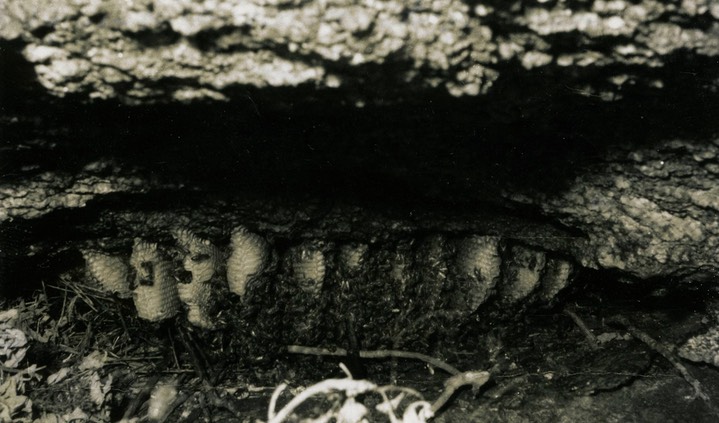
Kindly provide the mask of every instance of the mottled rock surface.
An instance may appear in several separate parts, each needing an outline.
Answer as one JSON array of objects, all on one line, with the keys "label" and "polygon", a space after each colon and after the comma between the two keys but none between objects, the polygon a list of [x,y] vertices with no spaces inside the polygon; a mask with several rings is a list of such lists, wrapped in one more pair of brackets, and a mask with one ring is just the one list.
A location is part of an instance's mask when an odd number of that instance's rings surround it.
[{"label": "mottled rock surface", "polygon": [[719,208],[719,163],[717,159],[719,139],[710,142],[664,141],[646,148],[618,149],[612,152],[605,163],[589,167],[586,172],[570,183],[568,190],[552,195],[542,195],[524,198],[515,194],[514,199],[539,205],[546,214],[556,216],[566,225],[582,229],[588,236],[587,252],[582,256],[583,265],[598,268],[626,271],[642,278],[671,275],[691,274],[709,276],[719,272],[719,258],[716,252],[719,245],[719,222],[715,219]]},{"label": "mottled rock surface", "polygon": [[[719,362],[716,302],[719,268],[719,0],[435,0],[407,2],[396,0],[0,0],[0,304],[36,294],[34,304],[32,334],[52,334],[55,346],[26,354],[38,366],[22,383],[31,386],[94,349],[111,352],[113,379],[132,350],[143,369],[196,372],[197,378],[180,378],[183,402],[169,419],[193,421],[203,416],[265,419],[268,390],[259,412],[218,411],[217,397],[191,395],[200,382],[213,393],[234,392],[259,411],[252,387],[283,383],[307,387],[319,377],[308,360],[295,361],[283,353],[288,343],[350,350],[345,363],[359,380],[364,372],[358,349],[401,348],[439,356],[463,369],[492,369],[493,384],[478,392],[458,392],[438,421],[717,421],[717,407],[696,397],[700,381],[710,399],[719,398],[716,372],[707,369]],[[113,381],[114,418],[130,416],[152,384],[130,373]],[[619,316],[678,354],[697,382],[683,379],[656,351],[609,323]],[[442,382],[415,362],[394,361],[383,368],[394,383],[409,375],[435,397]],[[45,405],[76,406],[59,393],[78,379],[69,379],[33,399],[36,415]],[[106,312],[98,312],[84,294],[100,287],[126,297],[134,291],[134,302],[103,296]],[[213,382],[214,375],[232,382],[232,390]],[[145,322],[173,318],[169,325]]]},{"label": "mottled rock surface", "polygon": [[120,192],[129,193],[142,193],[147,191],[146,180],[141,177],[131,177],[114,174],[107,176],[93,174],[92,169],[87,172],[74,175],[61,173],[45,172],[19,183],[8,183],[0,184],[0,222],[17,218],[33,219],[57,209],[83,207],[91,200],[97,196]]},{"label": "mottled rock surface", "polygon": [[[3,87],[0,204],[1,231],[25,233],[13,221],[32,227],[54,227],[54,211],[102,207],[104,196],[119,202],[166,202],[163,212],[186,206],[180,203],[185,191],[275,197],[290,195],[320,198],[329,211],[337,198],[351,198],[358,208],[396,205],[416,217],[429,207],[442,231],[456,231],[466,226],[456,215],[490,216],[487,228],[500,227],[503,213],[526,222],[512,228],[544,226],[545,230],[514,236],[530,247],[561,253],[582,266],[640,278],[675,277],[679,280],[709,279],[719,271],[717,210],[719,75],[719,3],[715,1],[608,1],[466,2],[446,0],[420,2],[186,1],[0,0],[0,46]],[[22,257],[28,245],[5,254]],[[203,223],[221,227],[209,213]],[[558,228],[565,236],[545,236]],[[26,242],[1,240],[7,246]]]},{"label": "mottled rock surface", "polygon": [[[660,69],[684,57],[715,59],[719,54],[719,3],[713,0],[689,0],[680,2],[601,0],[588,2],[560,1],[519,2],[438,0],[407,3],[399,1],[215,1],[184,1],[6,0],[0,4],[0,39],[21,41],[22,54],[32,64],[42,85],[58,96],[77,93],[93,99],[118,98],[124,102],[222,100],[242,95],[238,87],[291,87],[302,85],[345,92],[346,101],[362,104],[368,101],[396,102],[410,93],[436,87],[454,96],[472,96],[487,93],[501,75],[517,72],[537,74],[548,72],[561,75],[564,83],[581,95],[595,95],[613,101],[632,85],[661,89],[668,83]],[[704,83],[717,89],[717,73],[714,69]]]}]

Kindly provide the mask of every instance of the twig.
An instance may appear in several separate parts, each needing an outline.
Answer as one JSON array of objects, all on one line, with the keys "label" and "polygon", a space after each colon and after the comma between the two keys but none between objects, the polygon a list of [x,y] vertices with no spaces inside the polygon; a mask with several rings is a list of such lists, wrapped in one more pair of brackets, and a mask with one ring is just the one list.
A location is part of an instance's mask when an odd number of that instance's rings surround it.
[{"label": "twig", "polygon": [[[327,379],[312,386],[296,396],[275,415],[268,423],[281,423],[301,404],[311,397],[318,394],[327,393],[334,391],[342,391],[346,392],[348,396],[354,396],[378,388],[375,384],[367,381],[347,379]],[[278,391],[286,385],[280,385],[277,390]],[[275,410],[271,409],[272,413]]]},{"label": "twig", "polygon": [[145,385],[134,397],[126,409],[122,420],[127,420],[134,416],[137,411],[144,400],[149,397],[154,387],[157,383],[161,377],[155,375],[147,381]]},{"label": "twig", "polygon": [[167,419],[180,405],[185,403],[189,397],[189,394],[185,393],[182,393],[175,396],[172,401],[167,407],[167,409],[162,416],[160,416],[156,419],[157,423],[164,423]]},{"label": "twig", "polygon": [[139,362],[143,362],[152,361],[152,362],[164,359],[165,357],[161,355],[156,356],[134,357],[121,357],[117,356],[113,357],[106,362],[111,365],[114,360],[120,363]]},{"label": "twig", "polygon": [[280,395],[286,388],[288,384],[282,383],[275,389],[271,397],[269,406],[268,411],[268,421],[272,421],[275,416],[275,412],[277,401]]},{"label": "twig", "polygon": [[18,369],[7,367],[3,365],[0,365],[0,372],[6,372],[14,374],[16,374],[24,372],[24,369]]},{"label": "twig", "polygon": [[206,399],[214,406],[224,408],[232,413],[237,416],[243,415],[243,410],[239,401],[233,397],[228,396],[223,398],[214,391],[209,391],[205,393]]},{"label": "twig", "polygon": [[188,340],[189,335],[186,335],[182,328],[180,328],[176,331],[179,333],[179,337],[184,347],[189,354],[191,359],[192,364],[196,372],[197,376],[203,383],[211,385],[206,366],[206,362],[198,355],[198,351],[193,344],[192,346],[191,340]]},{"label": "twig", "polygon": [[659,341],[655,340],[651,336],[632,325],[629,320],[622,316],[615,316],[607,321],[611,324],[617,324],[624,327],[632,336],[640,341],[654,351],[660,354],[676,368],[687,383],[691,385],[695,392],[695,397],[701,398],[715,414],[719,415],[719,411],[714,406],[708,394],[704,390],[701,384],[678,359],[669,348]]},{"label": "twig", "polygon": [[151,376],[159,374],[166,375],[196,375],[196,370],[192,369],[188,369],[184,370],[180,369],[181,370],[163,370],[141,371],[137,371],[136,374],[140,376]]},{"label": "twig", "polygon": [[[387,415],[391,423],[401,423],[395,414],[402,401],[406,396],[414,396],[424,402],[422,395],[412,388],[400,387],[391,385],[389,386],[383,386],[376,389],[376,392],[381,395],[383,402],[382,404],[383,410],[377,409]],[[399,391],[398,395],[391,399],[390,399],[389,391]],[[428,408],[432,406],[425,402]]]},{"label": "twig", "polygon": [[490,376],[489,372],[483,371],[479,372],[473,371],[469,371],[450,377],[445,383],[445,389],[439,397],[433,402],[431,409],[433,413],[435,413],[442,408],[455,392],[461,387],[467,385],[471,385],[477,388],[481,387],[489,380]]},{"label": "twig", "polygon": [[585,336],[590,346],[593,350],[597,350],[599,348],[597,339],[586,325],[582,319],[575,313],[567,308],[565,308],[564,313],[572,319]]},{"label": "twig", "polygon": [[[359,350],[359,358],[372,359],[402,358],[419,360],[441,369],[452,375],[458,375],[462,373],[458,369],[443,361],[420,353],[397,350]],[[288,353],[323,356],[347,356],[347,350],[339,348],[335,350],[331,350],[327,349],[294,345],[290,345],[287,348]]]},{"label": "twig", "polygon": [[120,305],[116,300],[114,304],[115,306],[117,311],[117,315],[124,331],[125,339],[130,340],[131,338],[130,333],[126,324],[125,320],[123,316],[123,313],[120,307]]},{"label": "twig", "polygon": [[349,379],[353,379],[353,377],[350,371],[346,365],[340,361],[339,366],[341,369]]},{"label": "twig", "polygon": [[507,381],[503,381],[499,383],[493,388],[485,394],[492,400],[498,400],[508,392],[514,389],[520,385],[528,385],[528,374],[523,374],[519,375],[513,375],[511,379]]},{"label": "twig", "polygon": [[452,375],[456,375],[461,373],[458,369],[443,361],[430,356],[419,353],[397,350],[364,350],[359,352],[360,358],[371,358],[376,359],[393,358],[402,358],[419,360],[441,369]]},{"label": "twig", "polygon": [[[76,288],[76,285],[71,285],[67,288],[62,287],[53,285],[48,286],[59,291],[64,292],[65,296],[69,293],[75,294],[77,299],[78,298],[82,299],[85,304],[92,309],[95,313],[99,313],[99,312],[92,302],[90,296]],[[64,313],[64,306],[63,311]]]},{"label": "twig", "polygon": [[172,332],[170,327],[168,325],[167,331],[167,335],[170,342],[171,351],[172,353],[176,368],[181,368],[177,354],[176,348]]},{"label": "twig", "polygon": [[80,355],[84,355],[87,350],[88,346],[91,341],[90,340],[92,336],[93,331],[92,330],[92,322],[88,322],[85,333],[81,341],[78,349],[80,353]]}]

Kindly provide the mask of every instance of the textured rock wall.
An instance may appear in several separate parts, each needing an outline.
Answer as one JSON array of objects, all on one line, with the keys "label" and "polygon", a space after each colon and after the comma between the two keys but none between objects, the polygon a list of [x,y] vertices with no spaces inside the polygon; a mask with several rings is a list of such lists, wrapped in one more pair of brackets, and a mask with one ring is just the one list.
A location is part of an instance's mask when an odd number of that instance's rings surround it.
[{"label": "textured rock wall", "polygon": [[[713,0],[672,2],[646,1],[542,1],[530,3],[495,1],[481,3],[441,0],[408,3],[396,1],[249,1],[81,1],[5,0],[0,6],[0,39],[21,39],[23,56],[34,65],[40,83],[58,96],[76,92],[91,98],[118,98],[126,102],[214,100],[233,98],[237,87],[291,87],[299,85],[346,91],[346,101],[361,103],[372,101],[394,102],[417,90],[437,87],[455,96],[473,96],[486,93],[503,73],[552,73],[563,76],[563,83],[582,95],[597,95],[609,101],[622,96],[626,88],[634,85],[660,89],[669,83],[660,70],[680,58],[713,59],[719,55],[719,3]],[[717,88],[717,73],[714,69],[705,83]]]},{"label": "textured rock wall", "polygon": [[[351,197],[365,209],[397,201],[414,215],[432,210],[435,228],[450,231],[467,226],[455,209],[488,219],[488,234],[503,223],[502,214],[523,220],[524,244],[569,255],[584,267],[612,270],[635,277],[709,278],[717,274],[717,146],[719,98],[719,4],[715,1],[611,1],[465,2],[446,0],[429,2],[199,1],[34,1],[0,0],[0,50],[3,59],[2,178],[0,185],[0,229],[5,233],[25,233],[14,226],[50,228],[62,209],[98,209],[106,197],[148,201],[175,201],[186,192],[261,193],[269,198],[289,194],[321,198],[330,206],[336,197]],[[34,229],[32,245],[3,240],[13,260],[30,252],[47,252],[73,237],[64,235],[49,243]],[[77,237],[85,241],[102,228],[88,224]],[[204,224],[220,223],[220,215],[206,212]],[[81,218],[71,219],[74,230],[82,228]]]},{"label": "textured rock wall", "polygon": [[567,190],[556,195],[542,195],[525,198],[515,195],[514,199],[540,205],[544,213],[555,216],[569,226],[582,229],[588,236],[587,252],[582,258],[583,264],[596,268],[623,270],[643,278],[672,275],[681,276],[712,277],[719,271],[717,253],[719,223],[716,218],[719,204],[717,153],[718,139],[711,143],[695,143],[683,141],[670,141],[658,143],[648,148],[622,149],[612,152],[611,161],[590,167],[584,174],[576,178]]}]

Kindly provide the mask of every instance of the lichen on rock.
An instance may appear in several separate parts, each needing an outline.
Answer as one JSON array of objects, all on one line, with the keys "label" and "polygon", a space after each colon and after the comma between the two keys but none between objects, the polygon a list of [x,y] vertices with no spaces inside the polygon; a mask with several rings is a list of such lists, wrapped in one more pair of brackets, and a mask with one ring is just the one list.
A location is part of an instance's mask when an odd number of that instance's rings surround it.
[{"label": "lichen on rock", "polygon": [[707,363],[719,367],[719,328],[715,327],[702,334],[690,338],[678,351],[681,357],[691,361]]},{"label": "lichen on rock", "polygon": [[108,178],[85,174],[73,175],[46,172],[35,176],[19,184],[5,183],[0,185],[0,222],[16,217],[29,218],[35,218],[60,208],[69,208],[84,207],[87,202],[100,195],[116,192],[144,192],[147,188],[142,177],[120,176]]},{"label": "lichen on rock", "polygon": [[[0,5],[0,39],[22,39],[24,57],[35,66],[39,81],[53,94],[79,93],[93,99],[116,98],[131,104],[161,101],[221,101],[235,98],[238,87],[288,87],[307,86],[353,93],[370,79],[378,79],[382,88],[402,91],[437,89],[453,96],[476,96],[488,93],[503,71],[520,65],[528,75],[548,69],[577,68],[570,84],[579,93],[612,101],[622,96],[622,85],[642,83],[648,88],[664,87],[663,78],[642,78],[640,69],[653,70],[672,63],[677,52],[712,58],[719,55],[717,7],[713,2],[683,2],[674,5],[654,0],[635,2],[597,0],[586,4],[542,2],[519,9],[510,3],[469,5],[457,0],[418,1],[410,5],[397,1],[355,3],[347,0],[332,2],[198,1],[78,1],[10,0]],[[617,75],[607,75],[606,82],[585,77],[582,69],[618,69]],[[366,70],[376,68],[388,71],[369,75]]]},{"label": "lichen on rock", "polygon": [[536,203],[548,214],[560,214],[565,224],[581,229],[588,237],[585,247],[575,250],[577,259],[586,267],[621,270],[642,278],[681,274],[697,269],[719,271],[719,264],[715,252],[719,242],[719,230],[713,216],[716,212],[715,187],[719,181],[716,169],[716,142],[670,140],[654,144],[651,148],[619,149],[607,159],[613,164],[593,166],[574,180],[565,191],[548,196],[541,194],[532,199],[516,194],[511,195],[516,201]]}]

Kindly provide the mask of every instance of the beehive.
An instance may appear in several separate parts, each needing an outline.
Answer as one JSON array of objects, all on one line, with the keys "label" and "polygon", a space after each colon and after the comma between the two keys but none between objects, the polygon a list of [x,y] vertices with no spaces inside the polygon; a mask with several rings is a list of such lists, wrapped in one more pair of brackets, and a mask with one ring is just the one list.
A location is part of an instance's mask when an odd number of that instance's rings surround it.
[{"label": "beehive", "polygon": [[94,251],[83,251],[82,253],[86,263],[86,268],[90,276],[105,290],[116,294],[122,298],[129,298],[132,294],[130,287],[129,265],[121,257],[102,253]]},{"label": "beehive", "polygon": [[199,237],[187,229],[178,229],[173,231],[173,235],[177,242],[183,253],[183,267],[192,274],[192,283],[206,282],[211,280],[214,275],[220,271],[223,259],[221,252],[211,241]]},{"label": "beehive", "polygon": [[242,297],[246,293],[248,284],[254,279],[261,275],[267,266],[270,258],[270,248],[268,242],[260,236],[250,232],[245,227],[238,227],[232,233],[230,246],[231,252],[227,262],[227,279],[230,291]]},{"label": "beehive", "polygon": [[570,261],[559,258],[550,258],[547,261],[538,294],[539,300],[546,303],[549,303],[556,298],[557,294],[569,285],[574,270],[574,266]]},{"label": "beehive", "polygon": [[362,271],[363,267],[365,267],[367,263],[367,256],[369,247],[365,244],[359,244],[353,243],[351,244],[346,244],[339,247],[338,262],[340,269],[345,276],[352,276]]},{"label": "beehive", "polygon": [[514,304],[524,299],[532,293],[539,285],[540,279],[546,263],[546,258],[544,252],[531,249],[517,244],[510,249],[506,262],[500,292],[501,298],[505,303]]},{"label": "beehive", "polygon": [[136,272],[135,287],[133,294],[134,301],[139,317],[150,321],[157,322],[172,317],[178,313],[180,306],[176,282],[173,273],[173,265],[171,261],[163,257],[158,248],[157,244],[136,239],[130,259],[130,263]]},{"label": "beehive", "polygon": [[192,275],[190,283],[181,283],[177,285],[179,299],[187,306],[187,318],[190,323],[201,328],[210,329],[215,327],[210,314],[214,303],[214,291],[218,288],[212,281],[213,276],[220,271],[222,260],[222,255],[219,249],[208,240],[203,239],[186,229],[178,229],[172,233],[184,253],[183,260],[183,268]]},{"label": "beehive", "polygon": [[318,296],[322,289],[327,270],[325,256],[323,252],[316,243],[307,242],[292,248],[288,251],[289,266],[292,276],[295,281],[302,290],[315,296]]},{"label": "beehive", "polygon": [[458,281],[458,290],[462,295],[465,305],[470,312],[474,311],[485,302],[500,279],[502,260],[500,252],[500,237],[473,235],[458,242],[455,263],[455,268]]}]

